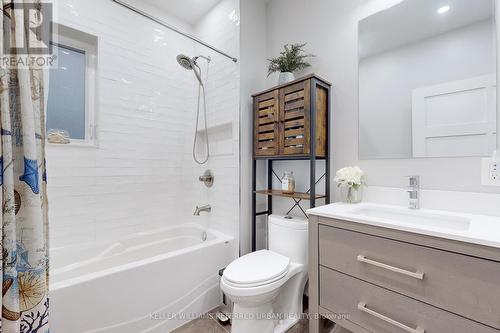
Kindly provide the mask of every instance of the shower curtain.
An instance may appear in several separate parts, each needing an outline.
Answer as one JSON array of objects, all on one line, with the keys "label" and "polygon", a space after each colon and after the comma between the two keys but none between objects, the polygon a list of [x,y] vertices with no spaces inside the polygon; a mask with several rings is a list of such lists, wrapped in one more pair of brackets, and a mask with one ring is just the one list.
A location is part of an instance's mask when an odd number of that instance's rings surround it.
[{"label": "shower curtain", "polygon": [[[21,67],[5,67],[0,64],[0,113],[1,133],[0,156],[0,199],[3,208],[0,223],[2,234],[1,244],[2,256],[2,294],[1,333],[48,333],[48,311],[49,307],[48,292],[48,226],[45,165],[45,116],[44,71],[40,69]],[[25,27],[23,11],[10,11],[11,0],[0,0],[0,29],[2,33],[2,40],[0,44],[0,56],[5,56],[2,45],[7,36],[24,36],[21,32]],[[28,2],[16,0],[24,5]]]}]

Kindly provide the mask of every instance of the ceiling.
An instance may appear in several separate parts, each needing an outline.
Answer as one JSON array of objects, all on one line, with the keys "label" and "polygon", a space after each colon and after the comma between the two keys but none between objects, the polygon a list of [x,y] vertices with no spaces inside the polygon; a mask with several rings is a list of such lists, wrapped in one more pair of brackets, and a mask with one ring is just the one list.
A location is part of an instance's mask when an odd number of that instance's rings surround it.
[{"label": "ceiling", "polygon": [[[406,45],[430,38],[465,26],[492,18],[494,13],[494,0],[405,0],[399,4],[384,11],[379,12],[361,21],[359,28],[359,46],[360,58],[364,58]],[[450,11],[445,14],[438,14],[436,10],[446,5],[450,6]]]},{"label": "ceiling", "polygon": [[222,0],[142,0],[141,2],[157,8],[166,12],[190,24],[194,24],[197,22],[214,7]]}]

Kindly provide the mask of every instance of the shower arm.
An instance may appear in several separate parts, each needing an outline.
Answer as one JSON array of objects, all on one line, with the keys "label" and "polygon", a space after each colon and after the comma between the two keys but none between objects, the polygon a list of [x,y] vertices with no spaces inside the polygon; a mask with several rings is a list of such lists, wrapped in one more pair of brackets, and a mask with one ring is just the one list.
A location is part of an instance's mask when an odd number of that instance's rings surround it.
[{"label": "shower arm", "polygon": [[211,58],[209,55],[208,57],[206,56],[200,55],[193,58],[193,59],[196,63],[196,60],[200,58],[204,59],[208,62],[211,62]]}]

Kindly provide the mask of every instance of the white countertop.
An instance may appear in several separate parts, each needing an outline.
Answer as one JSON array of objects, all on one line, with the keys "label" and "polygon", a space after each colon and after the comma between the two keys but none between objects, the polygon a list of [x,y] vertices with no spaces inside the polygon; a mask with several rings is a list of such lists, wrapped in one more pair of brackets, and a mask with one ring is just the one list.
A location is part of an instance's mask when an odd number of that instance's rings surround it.
[{"label": "white countertop", "polygon": [[[413,211],[405,207],[369,203],[353,204],[336,203],[308,210],[307,214],[318,216],[343,220],[356,223],[375,226],[442,238],[498,248],[500,248],[500,217],[457,213],[445,211],[421,209]],[[464,219],[469,221],[468,227],[462,228],[448,228],[444,226],[434,225],[419,225],[417,221],[419,216],[427,216],[431,216],[446,217],[456,219]],[[364,209],[374,209],[390,210],[392,212],[405,214],[413,218],[413,221],[402,221],[387,218],[368,216],[358,213]]]}]

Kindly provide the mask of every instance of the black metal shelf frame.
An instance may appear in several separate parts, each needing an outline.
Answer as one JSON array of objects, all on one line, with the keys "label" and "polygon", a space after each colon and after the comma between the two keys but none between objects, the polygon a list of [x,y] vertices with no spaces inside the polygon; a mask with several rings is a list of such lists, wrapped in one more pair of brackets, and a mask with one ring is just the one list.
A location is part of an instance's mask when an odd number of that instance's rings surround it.
[{"label": "black metal shelf frame", "polygon": [[[325,177],[325,204],[330,204],[330,123],[331,113],[330,86],[319,80],[313,78],[311,81],[311,115],[310,124],[316,124],[316,95],[315,97],[316,86],[320,86],[328,90],[327,107],[327,112],[328,120],[326,124],[326,156],[316,156],[316,140],[310,139],[310,148],[311,154],[307,156],[284,156],[262,157],[253,157],[252,174],[252,251],[256,251],[257,240],[256,229],[257,216],[270,215],[273,213],[273,195],[267,195],[267,211],[256,212],[256,202],[257,198],[256,187],[257,161],[267,161],[267,190],[272,190],[273,174],[281,181],[280,177],[273,171],[273,161],[291,161],[296,160],[309,161],[309,167],[310,171],[309,175],[310,183],[310,187],[308,191],[310,194],[310,208],[316,207],[316,185]],[[325,160],[325,172],[316,180],[316,162],[319,160]],[[300,205],[301,199],[292,198],[295,202],[293,207],[289,210],[287,214],[291,212],[297,205],[306,216],[306,214]],[[316,138],[316,126],[310,126],[310,138]]]}]

